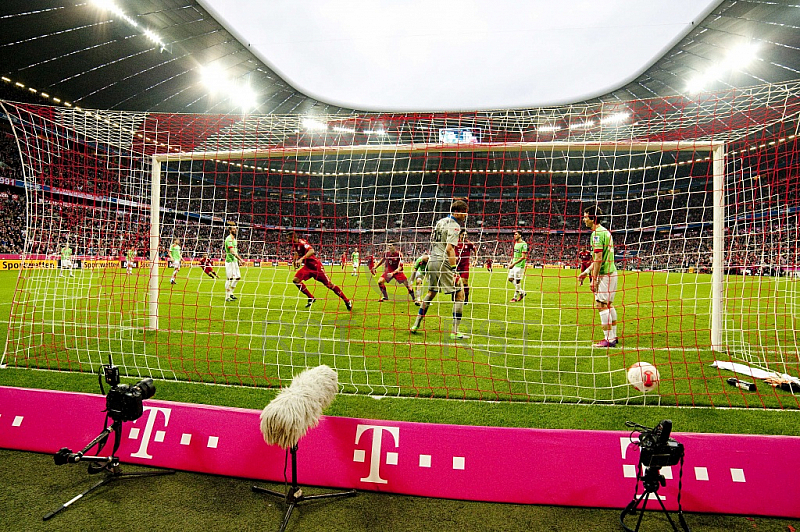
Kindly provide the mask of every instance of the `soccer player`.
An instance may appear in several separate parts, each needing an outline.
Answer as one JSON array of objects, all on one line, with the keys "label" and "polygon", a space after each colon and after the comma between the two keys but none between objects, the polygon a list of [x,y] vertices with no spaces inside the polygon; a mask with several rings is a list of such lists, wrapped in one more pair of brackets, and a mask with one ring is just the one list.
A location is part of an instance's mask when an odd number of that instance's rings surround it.
[{"label": "soccer player", "polygon": [[344,270],[346,265],[347,257],[346,252],[343,252],[340,259],[341,265],[341,269]]},{"label": "soccer player", "polygon": [[327,288],[332,291],[343,300],[348,311],[353,310],[352,302],[349,300],[338,286],[333,284],[325,273],[322,263],[316,256],[314,248],[305,240],[297,237],[295,233],[291,233],[291,241],[293,249],[293,256],[294,266],[298,268],[298,262],[302,265],[297,271],[292,281],[295,285],[303,294],[307,296],[308,301],[305,307],[310,308],[315,301],[314,297],[303,282],[304,281],[312,278],[323,284]]},{"label": "soccer player", "polygon": [[584,210],[583,221],[586,227],[592,230],[591,239],[591,244],[593,252],[593,262],[591,274],[591,289],[595,296],[596,307],[599,312],[604,339],[592,346],[596,347],[614,347],[618,346],[617,331],[617,312],[613,306],[617,285],[617,271],[615,263],[613,238],[609,231],[599,223],[602,212],[598,206],[592,206]]},{"label": "soccer player", "polygon": [[470,290],[468,283],[470,263],[472,255],[476,250],[475,246],[468,238],[466,228],[462,228],[459,237],[459,242],[456,246],[456,254],[458,258],[457,267],[456,271],[459,275],[463,285],[464,295],[464,304],[468,303]]},{"label": "soccer player", "polygon": [[485,266],[488,272],[490,273],[494,270],[492,268],[493,264],[493,260],[491,258],[487,258],[485,261]]},{"label": "soccer player", "polygon": [[132,274],[134,264],[135,262],[136,250],[132,247],[127,250],[126,254],[126,258],[125,262],[127,274],[130,275]]},{"label": "soccer player", "polygon": [[381,265],[385,264],[385,270],[378,280],[378,286],[383,296],[378,300],[381,302],[389,300],[386,288],[386,283],[393,280],[399,284],[404,285],[408,292],[411,300],[418,304],[415,299],[413,290],[410,287],[407,278],[403,272],[402,259],[401,253],[395,248],[394,244],[390,243],[387,246],[387,250],[384,255],[376,265],[372,272],[374,276],[376,271]]},{"label": "soccer player", "polygon": [[213,261],[207,256],[209,255],[205,253],[199,264],[205,274],[214,279],[218,279],[218,275],[213,268]]},{"label": "soccer player", "polygon": [[427,266],[430,258],[428,254],[424,253],[414,261],[413,265],[412,282],[414,284],[415,296],[415,303],[418,307],[421,303],[421,300],[422,294],[421,294],[423,282],[427,272]]},{"label": "soccer player", "polygon": [[169,249],[169,254],[171,258],[172,262],[173,273],[169,283],[173,285],[176,284],[176,278],[181,266],[181,261],[182,259],[181,254],[180,239],[175,238],[172,244]]},{"label": "soccer player", "polygon": [[352,271],[351,276],[356,276],[358,272],[359,262],[360,255],[359,254],[358,250],[354,250],[351,255],[352,265]]},{"label": "soccer player", "polygon": [[234,301],[238,298],[232,293],[241,277],[240,270],[240,262],[244,261],[238,253],[238,243],[236,237],[237,228],[234,226],[229,226],[229,234],[224,241],[225,262],[226,276],[225,291],[226,295],[225,302]]},{"label": "soccer player", "polygon": [[591,273],[593,268],[593,253],[589,250],[585,249],[578,252],[578,258],[580,262],[580,273],[578,277],[580,281],[580,285],[582,286],[586,277],[589,276],[591,282],[592,277]]},{"label": "soccer player", "polygon": [[522,287],[522,281],[524,276],[528,254],[528,245],[523,239],[520,231],[515,231],[513,235],[514,241],[513,252],[513,256],[511,260],[508,264],[508,281],[514,285],[515,289],[514,295],[509,302],[517,302],[522,300],[526,294]]},{"label": "soccer player", "polygon": [[74,272],[72,266],[72,262],[71,258],[73,251],[69,244],[69,241],[66,241],[60,252],[61,256],[61,260],[60,269],[61,269],[60,276],[64,276],[63,275],[64,270],[69,270],[70,277],[74,277]]},{"label": "soccer player", "polygon": [[429,288],[421,303],[417,318],[410,329],[411,334],[417,333],[428,310],[431,302],[440,291],[446,294],[456,293],[453,308],[453,323],[450,338],[455,341],[465,339],[469,336],[459,332],[458,328],[462,317],[464,296],[456,270],[457,258],[455,251],[461,226],[465,222],[468,212],[468,205],[462,200],[455,200],[451,206],[451,214],[437,222],[432,233],[432,239],[430,255],[427,271]]}]

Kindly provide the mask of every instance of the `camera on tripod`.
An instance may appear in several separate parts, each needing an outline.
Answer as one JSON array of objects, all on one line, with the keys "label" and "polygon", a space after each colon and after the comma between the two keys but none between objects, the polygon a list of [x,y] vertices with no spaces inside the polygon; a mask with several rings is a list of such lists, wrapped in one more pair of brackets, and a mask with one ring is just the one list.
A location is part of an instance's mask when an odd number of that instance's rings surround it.
[{"label": "camera on tripod", "polygon": [[684,456],[684,446],[670,437],[672,426],[672,420],[662,420],[656,427],[651,428],[628,421],[625,426],[632,427],[639,435],[639,441],[634,443],[640,447],[640,463],[649,468],[658,468],[677,465]]},{"label": "camera on tripod", "polygon": [[[143,415],[143,400],[151,398],[155,393],[155,386],[152,378],[144,378],[134,385],[120,384],[120,377],[119,368],[112,363],[109,356],[109,364],[101,366],[102,372],[101,376],[110,387],[106,399],[106,411],[109,417],[116,421],[134,421]],[[104,392],[102,381],[100,381],[101,392]]]}]

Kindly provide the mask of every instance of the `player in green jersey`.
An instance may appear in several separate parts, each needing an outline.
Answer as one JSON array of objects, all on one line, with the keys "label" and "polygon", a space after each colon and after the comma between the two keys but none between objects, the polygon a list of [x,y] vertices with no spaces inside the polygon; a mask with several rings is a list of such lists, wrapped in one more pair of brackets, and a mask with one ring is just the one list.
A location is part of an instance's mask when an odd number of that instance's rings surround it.
[{"label": "player in green jersey", "polygon": [[135,263],[136,252],[134,248],[129,248],[126,254],[126,270],[128,275],[132,274],[132,269]]},{"label": "player in green jersey", "polygon": [[233,301],[237,299],[234,295],[233,291],[241,277],[239,265],[242,259],[238,253],[238,243],[236,237],[236,226],[229,226],[229,234],[225,239],[224,243],[225,261],[226,277],[227,279],[225,285],[226,297],[225,301]]},{"label": "player in green jersey", "polygon": [[66,241],[60,252],[61,256],[60,266],[61,270],[60,275],[63,276],[64,270],[68,270],[70,275],[74,277],[74,272],[72,266],[72,262],[71,258],[73,253],[73,251],[69,244],[69,241]]},{"label": "player in green jersey", "polygon": [[169,283],[173,285],[176,284],[176,278],[181,266],[182,259],[181,255],[180,238],[175,238],[172,244],[169,249],[169,253],[172,264],[173,273]]},{"label": "player in green jersey", "polygon": [[614,347],[618,346],[617,329],[617,311],[613,306],[617,285],[617,270],[615,265],[614,246],[611,232],[600,224],[600,218],[603,212],[596,205],[585,209],[583,220],[586,227],[592,230],[590,243],[593,253],[593,267],[591,275],[591,289],[594,294],[596,306],[599,312],[604,339],[592,346],[596,347]]},{"label": "player in green jersey", "polygon": [[508,281],[514,285],[515,290],[511,302],[517,302],[522,300],[526,294],[522,287],[522,281],[524,276],[528,254],[528,245],[524,240],[520,231],[515,231],[513,235],[514,240],[513,249],[513,256],[508,265]]},{"label": "player in green jersey", "polygon": [[352,267],[352,271],[351,276],[356,276],[358,272],[360,255],[358,251],[359,250],[354,250],[351,255]]},{"label": "player in green jersey", "polygon": [[430,257],[427,253],[424,253],[414,261],[412,272],[412,284],[414,284],[415,298],[415,303],[418,307],[421,303],[423,281],[426,275],[428,262]]}]

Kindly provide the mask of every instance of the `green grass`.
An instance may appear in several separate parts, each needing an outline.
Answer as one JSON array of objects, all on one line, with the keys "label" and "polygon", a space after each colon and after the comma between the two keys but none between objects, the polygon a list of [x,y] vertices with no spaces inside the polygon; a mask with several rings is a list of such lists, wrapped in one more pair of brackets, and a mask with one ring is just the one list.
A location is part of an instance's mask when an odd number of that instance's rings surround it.
[{"label": "green grass", "polygon": [[[710,276],[678,273],[623,272],[616,302],[622,346],[615,349],[591,349],[591,342],[601,339],[597,316],[588,287],[577,287],[574,270],[529,270],[525,282],[528,295],[521,303],[510,304],[504,270],[473,272],[471,302],[465,309],[461,330],[472,335],[468,342],[454,343],[449,338],[452,303],[440,295],[426,317],[422,335],[407,333],[417,311],[402,287],[390,286],[391,301],[379,303],[374,279],[364,273],[355,278],[337,267],[328,270],[332,278],[356,303],[351,314],[337,297],[314,280],[307,283],[319,301],[309,310],[291,281],[293,271],[285,267],[244,268],[235,303],[224,303],[224,281],[207,279],[197,267],[182,269],[175,287],[168,284],[169,272],[161,270],[158,331],[148,330],[148,270],[137,270],[129,277],[120,269],[78,271],[74,278],[46,270],[24,271],[16,284],[12,272],[4,273],[0,293],[14,299],[6,358],[10,366],[93,372],[111,355],[126,374],[169,380],[274,387],[287,383],[299,369],[324,363],[336,369],[344,392],[370,395],[566,403],[795,408],[799,402],[790,394],[761,387],[759,394],[746,394],[724,383],[731,374],[709,367],[717,355],[710,348]],[[740,331],[725,337],[738,350],[732,356],[765,368],[798,375],[795,310],[800,306],[800,282],[788,279],[730,277],[728,281],[728,328]],[[641,394],[627,384],[625,369],[640,359],[657,365],[662,379],[657,393]]]}]

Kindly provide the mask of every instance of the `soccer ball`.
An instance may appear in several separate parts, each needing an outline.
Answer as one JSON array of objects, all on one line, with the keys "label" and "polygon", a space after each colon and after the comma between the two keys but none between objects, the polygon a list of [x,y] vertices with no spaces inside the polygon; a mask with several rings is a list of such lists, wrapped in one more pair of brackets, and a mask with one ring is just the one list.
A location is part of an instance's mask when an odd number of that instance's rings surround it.
[{"label": "soccer ball", "polygon": [[658,370],[651,364],[647,362],[637,362],[628,369],[627,376],[628,381],[636,390],[643,392],[648,392],[653,390],[657,387],[660,376]]}]

